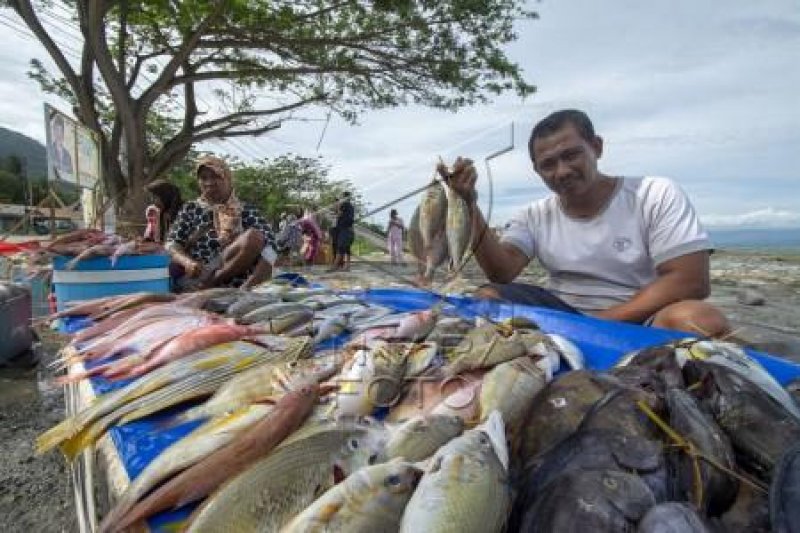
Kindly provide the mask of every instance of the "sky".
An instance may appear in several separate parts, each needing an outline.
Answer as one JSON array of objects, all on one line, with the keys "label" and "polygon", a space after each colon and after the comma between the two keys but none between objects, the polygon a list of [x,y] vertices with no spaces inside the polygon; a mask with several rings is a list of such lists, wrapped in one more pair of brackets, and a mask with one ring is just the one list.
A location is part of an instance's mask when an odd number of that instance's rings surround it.
[{"label": "sky", "polygon": [[[529,202],[549,194],[531,167],[526,146],[533,123],[553,111],[566,107],[586,110],[606,144],[600,167],[606,174],[631,176],[656,175],[672,177],[689,195],[703,222],[710,227],[800,227],[800,67],[800,6],[796,0],[730,1],[692,0],[605,0],[545,0],[527,5],[538,13],[540,19],[518,23],[519,40],[507,47],[509,56],[522,67],[527,80],[537,86],[537,93],[524,100],[506,94],[488,105],[463,109],[453,114],[413,106],[363,114],[355,127],[333,117],[324,134],[322,121],[287,125],[268,136],[237,142],[245,151],[227,144],[213,145],[210,149],[233,152],[246,159],[250,155],[274,156],[286,152],[309,156],[320,155],[331,167],[332,178],[352,180],[373,209],[427,183],[440,156],[449,164],[458,155],[471,157],[478,164],[480,204],[498,226]],[[42,93],[25,74],[30,57],[45,57],[40,46],[5,26],[0,34],[0,124],[44,141],[42,101],[48,101],[65,110],[67,106]],[[408,221],[417,198],[396,205]],[[513,130],[513,149],[487,162],[487,156],[511,147]],[[389,214],[383,210],[372,220],[384,224]],[[4,10],[0,23],[16,20]]]}]

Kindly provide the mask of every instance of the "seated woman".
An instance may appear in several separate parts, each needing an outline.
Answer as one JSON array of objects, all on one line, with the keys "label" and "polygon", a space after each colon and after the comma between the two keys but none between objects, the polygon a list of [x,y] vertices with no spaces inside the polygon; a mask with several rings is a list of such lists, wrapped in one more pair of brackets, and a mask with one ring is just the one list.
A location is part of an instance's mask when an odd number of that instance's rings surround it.
[{"label": "seated woman", "polygon": [[167,248],[178,268],[176,284],[179,290],[193,290],[216,286],[250,287],[268,279],[271,273],[270,257],[274,241],[270,227],[255,207],[241,203],[234,192],[231,172],[223,160],[212,156],[204,156],[197,163],[197,175],[201,196],[196,200],[187,202],[179,212],[169,234]]},{"label": "seated woman", "polygon": [[166,180],[158,179],[147,184],[144,189],[153,196],[153,204],[147,207],[146,213],[147,225],[144,237],[147,241],[164,242],[169,233],[169,229],[183,204],[179,188]]}]

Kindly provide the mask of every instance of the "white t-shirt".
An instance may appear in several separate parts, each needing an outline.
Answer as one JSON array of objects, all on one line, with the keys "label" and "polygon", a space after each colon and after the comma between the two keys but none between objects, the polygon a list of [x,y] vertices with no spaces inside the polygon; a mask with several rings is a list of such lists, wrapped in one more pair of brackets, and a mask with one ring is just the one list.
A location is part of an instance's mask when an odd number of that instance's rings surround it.
[{"label": "white t-shirt", "polygon": [[579,310],[589,313],[605,309],[628,300],[643,287],[656,279],[656,266],[664,262],[689,253],[712,249],[709,239],[685,193],[671,180],[661,177],[619,178],[606,209],[592,219],[574,218],[565,214],[556,195],[536,201],[515,216],[506,226],[501,241],[513,244],[531,259],[537,257],[549,275],[545,288]]}]

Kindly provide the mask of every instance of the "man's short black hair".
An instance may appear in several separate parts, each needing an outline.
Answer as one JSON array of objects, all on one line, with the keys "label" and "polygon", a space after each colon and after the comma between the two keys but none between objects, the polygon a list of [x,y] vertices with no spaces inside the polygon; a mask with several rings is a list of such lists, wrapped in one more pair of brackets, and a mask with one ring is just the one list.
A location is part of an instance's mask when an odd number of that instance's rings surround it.
[{"label": "man's short black hair", "polygon": [[555,111],[537,123],[533,128],[528,145],[531,159],[534,159],[533,145],[535,140],[551,135],[562,128],[567,124],[572,124],[582,138],[588,141],[593,141],[596,136],[593,124],[585,112],[573,109]]}]

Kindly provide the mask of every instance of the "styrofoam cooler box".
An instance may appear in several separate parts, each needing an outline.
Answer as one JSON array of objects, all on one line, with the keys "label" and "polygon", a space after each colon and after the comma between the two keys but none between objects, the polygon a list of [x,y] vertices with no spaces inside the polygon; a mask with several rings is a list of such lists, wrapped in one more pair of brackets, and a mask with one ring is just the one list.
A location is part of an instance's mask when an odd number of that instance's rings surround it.
[{"label": "styrofoam cooler box", "polygon": [[66,265],[73,258],[64,256],[56,256],[53,260],[53,274],[52,281],[59,310],[63,310],[68,302],[86,300],[103,297],[143,292],[167,293],[170,288],[168,267],[170,259],[165,253],[156,255],[121,256],[113,267],[108,257],[99,257],[80,261],[73,270],[66,270]]}]

